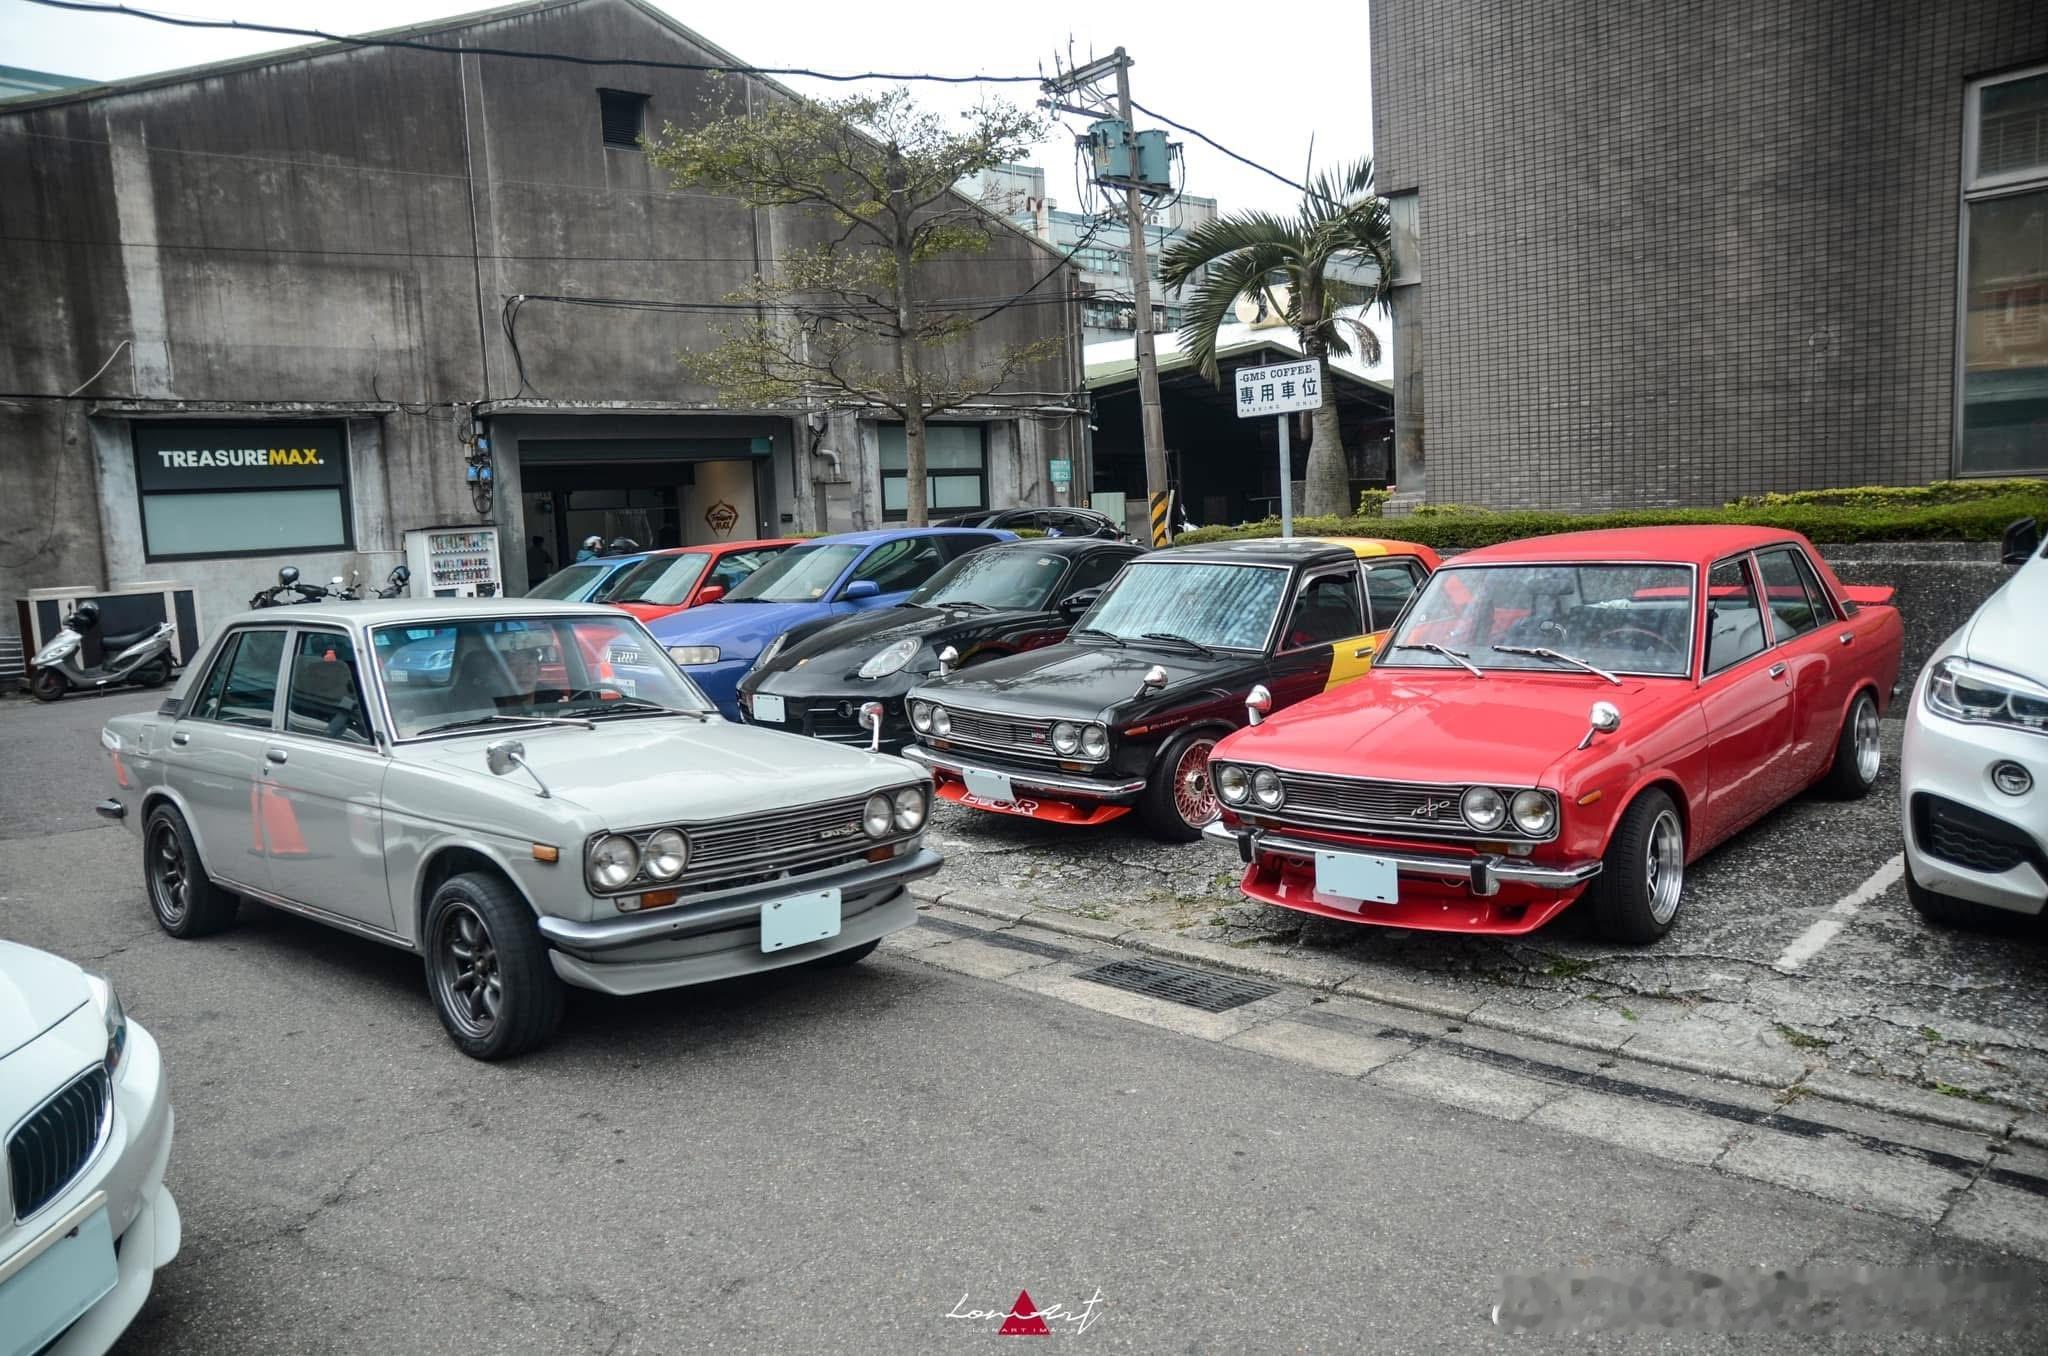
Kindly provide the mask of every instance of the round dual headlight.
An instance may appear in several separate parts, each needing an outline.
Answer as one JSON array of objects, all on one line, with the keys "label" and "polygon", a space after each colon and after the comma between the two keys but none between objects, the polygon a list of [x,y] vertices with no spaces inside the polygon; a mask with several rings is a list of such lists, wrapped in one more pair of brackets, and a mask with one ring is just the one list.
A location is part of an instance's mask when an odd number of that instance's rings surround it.
[{"label": "round dual headlight", "polygon": [[895,807],[889,795],[878,793],[869,798],[864,808],[862,825],[865,832],[872,838],[878,839],[888,836],[894,825]]},{"label": "round dual headlight", "polygon": [[1276,773],[1270,769],[1260,769],[1253,775],[1252,784],[1254,796],[1260,804],[1268,808],[1275,808],[1281,805],[1284,798],[1284,793],[1280,779]]},{"label": "round dual headlight", "polygon": [[1466,790],[1461,799],[1461,814],[1470,827],[1481,832],[1492,832],[1502,827],[1508,817],[1508,804],[1500,793],[1491,787],[1476,786]]},{"label": "round dual headlight", "polygon": [[592,881],[603,890],[614,890],[622,888],[634,878],[640,867],[640,852],[633,840],[623,835],[611,834],[601,839],[591,848],[589,856],[589,872]]},{"label": "round dual headlight", "polygon": [[1214,770],[1214,785],[1221,799],[1227,804],[1240,805],[1247,800],[1251,792],[1252,778],[1244,768],[1234,765],[1221,765]]},{"label": "round dual headlight", "polygon": [[1058,721],[1051,726],[1050,739],[1056,752],[1067,755],[1075,754],[1080,748],[1080,730],[1074,723],[1066,721]]},{"label": "round dual headlight", "polygon": [[1107,756],[1108,748],[1108,738],[1106,729],[1103,725],[1091,724],[1084,727],[1081,732],[1081,751],[1084,756],[1091,759],[1100,759]]},{"label": "round dual headlight", "polygon": [[929,732],[932,724],[932,708],[928,702],[914,701],[909,704],[910,719],[915,730],[920,733]]},{"label": "round dual headlight", "polygon": [[1516,827],[1525,835],[1536,838],[1547,837],[1555,827],[1557,815],[1554,803],[1548,795],[1541,791],[1531,789],[1517,792],[1510,803],[1510,812]]},{"label": "round dual headlight", "polygon": [[663,829],[652,834],[647,840],[641,855],[644,867],[649,877],[658,881],[673,880],[681,874],[687,864],[689,852],[687,840],[683,834],[673,829]]},{"label": "round dual headlight", "polygon": [[931,732],[940,737],[949,737],[951,730],[950,716],[942,706],[934,705],[930,711]]},{"label": "round dual headlight", "polygon": [[927,797],[924,788],[913,786],[899,789],[893,796],[894,816],[894,826],[897,831],[905,833],[915,832],[924,825],[927,815]]}]

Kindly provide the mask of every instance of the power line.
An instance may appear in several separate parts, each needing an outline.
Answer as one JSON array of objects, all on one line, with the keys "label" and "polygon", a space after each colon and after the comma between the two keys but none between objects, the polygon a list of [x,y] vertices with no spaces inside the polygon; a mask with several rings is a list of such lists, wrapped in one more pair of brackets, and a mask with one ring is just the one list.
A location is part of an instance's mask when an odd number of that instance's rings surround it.
[{"label": "power line", "polygon": [[1200,131],[1150,109],[1133,99],[1131,103],[1133,108],[1177,130],[1194,137],[1226,156],[1266,175],[1308,196],[1316,198],[1333,207],[1341,208],[1347,205],[1330,198],[1314,189],[1233,150]]}]

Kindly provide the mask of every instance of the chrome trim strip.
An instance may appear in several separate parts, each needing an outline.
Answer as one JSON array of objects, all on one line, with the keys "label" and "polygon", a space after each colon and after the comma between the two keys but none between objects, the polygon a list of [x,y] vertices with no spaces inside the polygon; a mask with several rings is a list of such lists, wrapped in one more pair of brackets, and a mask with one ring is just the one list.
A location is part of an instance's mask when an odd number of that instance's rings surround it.
[{"label": "chrome trim strip", "polygon": [[1250,852],[1268,851],[1311,858],[1320,851],[1375,857],[1394,862],[1400,875],[1466,880],[1475,895],[1488,896],[1496,894],[1500,882],[1532,885],[1541,888],[1563,890],[1583,884],[1602,872],[1602,864],[1594,860],[1555,868],[1530,865],[1516,859],[1490,854],[1476,854],[1470,857],[1447,857],[1401,850],[1377,851],[1297,838],[1271,831],[1234,831],[1217,820],[1204,828],[1204,835],[1216,841],[1232,843],[1245,848],[1244,838],[1250,838]]},{"label": "chrome trim strip", "polygon": [[290,900],[272,893],[230,881],[223,877],[216,877],[216,881],[236,893],[248,896],[269,906],[408,952],[418,952],[415,944],[393,932],[313,906]]},{"label": "chrome trim strip", "polygon": [[922,745],[913,744],[905,748],[899,756],[932,770],[942,770],[959,776],[967,772],[1008,777],[1014,786],[1038,790],[1064,792],[1106,800],[1118,799],[1137,795],[1145,789],[1146,783],[1143,778],[1120,781],[1100,781],[1068,776],[1041,775],[1030,772],[1024,773],[972,763],[935,752]]},{"label": "chrome trim strip", "polygon": [[107,1205],[107,1195],[103,1189],[96,1189],[83,1201],[23,1248],[0,1263],[0,1286],[4,1286],[8,1281],[51,1247],[67,1236],[94,1213]]}]

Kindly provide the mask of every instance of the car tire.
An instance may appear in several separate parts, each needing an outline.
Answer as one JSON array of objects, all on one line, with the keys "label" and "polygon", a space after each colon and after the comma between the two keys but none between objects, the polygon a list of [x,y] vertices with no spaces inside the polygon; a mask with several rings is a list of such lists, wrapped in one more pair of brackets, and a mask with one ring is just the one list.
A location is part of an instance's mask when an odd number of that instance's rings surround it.
[{"label": "car tire", "polygon": [[1995,933],[2012,931],[2024,916],[1929,889],[1916,881],[1909,862],[1904,872],[1904,881],[1909,901],[1922,918],[1931,924],[1948,929]]},{"label": "car tire", "polygon": [[875,939],[860,945],[814,959],[808,963],[811,967],[823,969],[846,968],[857,964],[873,954],[878,948],[880,939]]},{"label": "car tire", "polygon": [[[1208,759],[1220,737],[1215,730],[1186,731],[1168,742],[1153,764],[1153,771],[1139,801],[1140,817],[1153,835],[1165,841],[1188,842],[1200,838],[1204,826],[1215,819],[1220,810],[1209,780]],[[1206,804],[1207,814],[1200,810]]]},{"label": "car tire", "polygon": [[1646,945],[1661,939],[1672,927],[1678,914],[1684,883],[1685,847],[1684,821],[1670,795],[1654,787],[1641,794],[1625,810],[1610,839],[1603,860],[1603,868],[1588,887],[1584,898],[1599,933],[1611,941],[1627,945]]},{"label": "car tire", "polygon": [[165,933],[181,939],[193,939],[221,931],[233,923],[239,908],[239,897],[215,884],[208,876],[188,827],[179,810],[167,803],[158,803],[147,816],[143,836],[145,889],[156,921]]},{"label": "car tire", "polygon": [[69,685],[63,674],[54,668],[45,667],[37,670],[31,685],[31,691],[36,700],[44,702],[53,702],[62,698],[67,692]]},{"label": "car tire", "polygon": [[160,688],[171,679],[173,672],[171,660],[167,657],[160,657],[136,671],[133,679],[141,686],[148,689]]},{"label": "car tire", "polygon": [[508,1058],[544,1044],[558,1028],[564,1008],[564,987],[552,967],[532,910],[502,878],[481,871],[452,876],[435,891],[426,913],[424,952],[429,988],[436,1010],[455,1045],[470,1057],[486,1061]]},{"label": "car tire", "polygon": [[1832,799],[1855,800],[1864,798],[1877,783],[1882,764],[1881,739],[1876,701],[1870,692],[1864,690],[1853,699],[1840,731],[1831,766],[1819,785],[1822,794]]}]

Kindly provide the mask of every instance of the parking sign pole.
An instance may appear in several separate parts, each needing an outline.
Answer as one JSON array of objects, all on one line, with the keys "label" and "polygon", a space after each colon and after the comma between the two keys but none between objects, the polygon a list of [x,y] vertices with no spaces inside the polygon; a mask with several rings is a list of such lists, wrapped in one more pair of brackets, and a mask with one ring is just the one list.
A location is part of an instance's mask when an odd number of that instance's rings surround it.
[{"label": "parking sign pole", "polygon": [[1284,414],[1277,416],[1280,510],[1283,537],[1292,537],[1291,472],[1291,454],[1289,425],[1289,415]]}]

